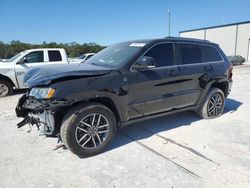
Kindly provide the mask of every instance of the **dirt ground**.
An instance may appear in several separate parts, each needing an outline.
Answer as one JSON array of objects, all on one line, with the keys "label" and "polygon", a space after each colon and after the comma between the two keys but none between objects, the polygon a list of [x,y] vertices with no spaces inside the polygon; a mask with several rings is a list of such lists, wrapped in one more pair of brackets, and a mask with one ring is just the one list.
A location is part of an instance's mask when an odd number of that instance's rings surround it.
[{"label": "dirt ground", "polygon": [[186,112],[142,122],[120,130],[113,143],[104,153],[93,157],[80,159],[67,150],[62,148],[55,150],[57,143],[57,139],[40,136],[35,126],[29,134],[27,126],[17,130],[16,125],[21,119],[16,118],[14,109],[20,94],[0,99],[0,173],[0,187],[97,187],[212,187],[250,187],[250,117],[250,75],[250,65],[234,66],[234,81],[232,91],[226,102],[225,113],[217,119],[207,120],[200,119],[192,112]]}]

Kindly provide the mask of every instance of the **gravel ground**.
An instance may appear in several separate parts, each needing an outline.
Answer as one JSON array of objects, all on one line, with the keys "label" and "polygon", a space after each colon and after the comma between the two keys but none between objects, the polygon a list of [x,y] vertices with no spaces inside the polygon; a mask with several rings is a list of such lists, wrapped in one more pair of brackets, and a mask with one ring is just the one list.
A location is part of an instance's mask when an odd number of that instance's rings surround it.
[{"label": "gravel ground", "polygon": [[193,112],[186,112],[143,122],[120,130],[115,140],[107,151],[97,156],[81,159],[62,147],[54,151],[57,145],[57,139],[42,137],[34,126],[29,134],[27,126],[18,130],[15,125],[21,120],[15,117],[14,109],[20,94],[0,99],[1,112],[0,117],[0,187],[125,187],[242,187],[250,187],[250,118],[246,117],[250,114],[250,65],[234,66],[234,82],[232,91],[226,102],[225,112],[221,117],[211,120],[201,120]]}]

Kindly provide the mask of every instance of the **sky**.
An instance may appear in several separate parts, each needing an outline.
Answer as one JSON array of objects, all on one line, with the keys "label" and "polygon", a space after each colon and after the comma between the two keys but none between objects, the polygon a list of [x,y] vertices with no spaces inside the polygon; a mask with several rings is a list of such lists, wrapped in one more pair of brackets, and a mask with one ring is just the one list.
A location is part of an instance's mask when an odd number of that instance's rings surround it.
[{"label": "sky", "polygon": [[71,42],[86,43],[93,42],[103,45],[108,45],[123,41],[136,39],[155,38],[159,38],[168,36],[168,9],[171,13],[171,36],[179,36],[179,31],[244,21],[250,21],[250,0],[156,0],[0,0],[0,41],[7,42],[14,40],[31,43],[54,42],[59,42],[66,43]]}]

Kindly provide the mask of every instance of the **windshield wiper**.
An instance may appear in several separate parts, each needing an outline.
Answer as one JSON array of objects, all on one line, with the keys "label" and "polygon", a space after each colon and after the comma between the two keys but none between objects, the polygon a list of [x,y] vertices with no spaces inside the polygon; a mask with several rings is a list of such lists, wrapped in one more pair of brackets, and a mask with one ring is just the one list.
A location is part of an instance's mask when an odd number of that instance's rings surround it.
[{"label": "windshield wiper", "polygon": [[100,65],[95,63],[91,63],[91,65],[100,66],[102,65]]}]

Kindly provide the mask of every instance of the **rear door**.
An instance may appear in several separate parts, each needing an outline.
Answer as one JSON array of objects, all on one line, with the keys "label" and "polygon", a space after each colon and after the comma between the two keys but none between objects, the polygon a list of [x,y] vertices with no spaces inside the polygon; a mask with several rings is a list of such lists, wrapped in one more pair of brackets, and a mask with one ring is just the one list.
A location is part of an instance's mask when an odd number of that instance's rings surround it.
[{"label": "rear door", "polygon": [[157,44],[144,54],[144,56],[148,56],[154,58],[156,62],[156,67],[151,69],[139,71],[133,69],[128,76],[129,98],[129,104],[128,102],[129,109],[129,113],[130,119],[138,117],[152,114],[170,110],[178,106],[178,97],[179,85],[178,81],[180,80],[178,67],[175,65],[174,54],[174,50],[173,43],[165,43],[161,44]]},{"label": "rear door", "polygon": [[213,63],[219,61],[221,57],[213,46],[203,44],[187,43],[176,43],[177,54],[181,75],[180,90],[179,107],[185,107],[189,106],[196,105],[201,94],[203,85],[202,86],[201,80],[205,80],[210,78],[216,65]]}]

